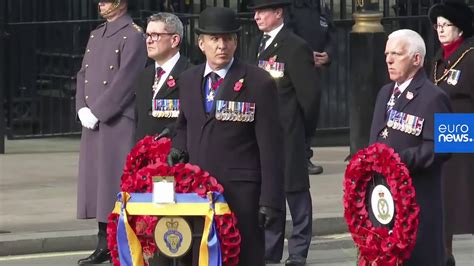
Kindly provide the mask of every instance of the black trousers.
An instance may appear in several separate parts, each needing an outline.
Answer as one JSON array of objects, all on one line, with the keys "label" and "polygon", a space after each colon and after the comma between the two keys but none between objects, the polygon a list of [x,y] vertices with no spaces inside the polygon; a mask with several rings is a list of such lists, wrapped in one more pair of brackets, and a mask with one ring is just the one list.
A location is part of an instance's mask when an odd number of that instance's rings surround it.
[{"label": "black trousers", "polygon": [[313,156],[313,150],[311,148],[311,139],[309,138],[310,139],[306,139],[306,144],[305,142],[306,146],[305,153],[307,159],[310,160]]},{"label": "black trousers", "polygon": [[[309,190],[297,192],[286,192],[286,198],[290,210],[293,226],[293,230],[288,241],[289,256],[292,257],[306,258],[307,257],[312,235],[312,202]],[[284,211],[278,220],[268,226],[265,230],[265,260],[279,261],[281,260],[284,246],[284,240],[286,216],[286,205]]]}]

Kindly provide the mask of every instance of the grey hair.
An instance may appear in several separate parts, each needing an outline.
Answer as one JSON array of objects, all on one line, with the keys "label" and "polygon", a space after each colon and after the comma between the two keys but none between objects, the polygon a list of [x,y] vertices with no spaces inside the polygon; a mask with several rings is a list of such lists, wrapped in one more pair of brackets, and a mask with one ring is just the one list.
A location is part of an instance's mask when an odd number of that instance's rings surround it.
[{"label": "grey hair", "polygon": [[412,30],[408,29],[401,29],[391,33],[388,37],[388,39],[402,39],[408,46],[408,54],[409,52],[410,56],[414,56],[417,52],[421,57],[421,61],[423,65],[426,53],[426,48],[425,43],[422,37],[416,32]]},{"label": "grey hair", "polygon": [[183,25],[181,21],[176,15],[169,13],[164,12],[160,12],[152,15],[147,19],[147,24],[151,22],[161,22],[165,24],[165,30],[170,33],[174,33],[178,34],[181,40],[183,40]]}]

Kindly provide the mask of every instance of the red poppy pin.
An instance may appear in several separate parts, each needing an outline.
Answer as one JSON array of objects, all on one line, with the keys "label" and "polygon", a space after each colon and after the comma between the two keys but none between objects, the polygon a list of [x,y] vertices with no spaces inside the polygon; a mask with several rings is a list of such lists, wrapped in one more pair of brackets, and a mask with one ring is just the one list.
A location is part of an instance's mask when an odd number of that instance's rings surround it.
[{"label": "red poppy pin", "polygon": [[239,92],[241,89],[243,85],[244,81],[243,77],[242,79],[241,79],[234,84],[234,91]]},{"label": "red poppy pin", "polygon": [[276,61],[277,59],[277,55],[276,55],[272,57],[270,57],[268,61],[269,65],[273,65]]},{"label": "red poppy pin", "polygon": [[174,77],[170,75],[168,78],[167,83],[168,88],[171,89],[175,87],[176,86],[176,82],[174,78],[172,78]]}]

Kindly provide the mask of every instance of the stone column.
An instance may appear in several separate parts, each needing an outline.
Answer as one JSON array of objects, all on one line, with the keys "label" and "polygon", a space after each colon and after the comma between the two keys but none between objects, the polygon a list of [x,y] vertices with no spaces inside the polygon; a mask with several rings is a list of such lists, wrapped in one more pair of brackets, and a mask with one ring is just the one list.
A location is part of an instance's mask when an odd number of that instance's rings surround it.
[{"label": "stone column", "polygon": [[381,24],[382,14],[379,10],[379,5],[378,0],[353,0],[357,10],[353,14],[355,23],[350,34],[350,57],[351,87],[349,91],[349,114],[350,136],[350,155],[355,154],[358,150],[367,146],[369,141],[370,129],[376,97],[379,89],[386,83],[387,79],[384,51],[385,49],[386,35]]},{"label": "stone column", "polygon": [[4,141],[6,133],[5,119],[4,106],[4,98],[6,94],[7,86],[7,69],[8,69],[6,56],[7,40],[8,35],[6,31],[7,25],[7,1],[0,1],[0,154],[5,154],[5,141]]}]

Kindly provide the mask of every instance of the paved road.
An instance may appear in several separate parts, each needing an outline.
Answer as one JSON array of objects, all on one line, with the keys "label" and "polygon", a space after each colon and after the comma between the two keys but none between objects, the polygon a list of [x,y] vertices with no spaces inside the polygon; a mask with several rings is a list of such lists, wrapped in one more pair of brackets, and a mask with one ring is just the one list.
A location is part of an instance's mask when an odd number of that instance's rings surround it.
[{"label": "paved road", "polygon": [[[349,235],[346,234],[342,235],[335,235],[323,237],[318,237],[313,240],[308,260],[308,265],[346,266],[355,266],[356,251],[352,246]],[[77,251],[75,252],[68,252],[24,255],[18,256],[0,257],[0,265],[49,265],[58,265],[71,266],[76,265],[78,259],[88,255],[91,251]],[[458,266],[470,266],[474,265],[474,237],[470,235],[456,236],[454,244],[456,258]],[[286,259],[287,252],[286,247],[284,256]],[[101,264],[104,265],[112,265],[110,264]],[[274,264],[277,265],[284,265],[282,264]]]}]

